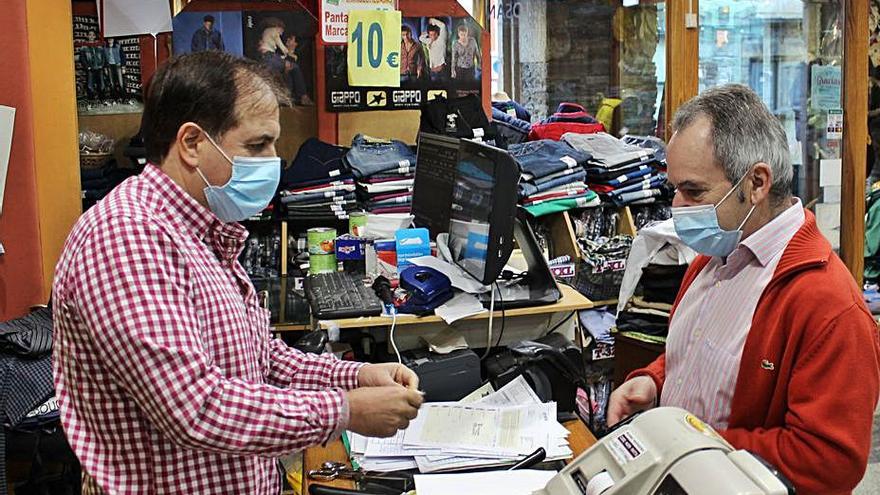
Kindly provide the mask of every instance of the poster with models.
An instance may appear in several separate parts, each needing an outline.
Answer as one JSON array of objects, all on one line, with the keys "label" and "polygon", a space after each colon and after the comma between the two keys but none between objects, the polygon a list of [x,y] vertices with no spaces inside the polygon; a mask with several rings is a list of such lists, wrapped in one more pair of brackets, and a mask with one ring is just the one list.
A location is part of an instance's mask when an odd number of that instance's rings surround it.
[{"label": "poster with models", "polygon": [[327,84],[327,107],[329,111],[338,112],[381,110],[417,109],[425,102],[438,96],[453,98],[474,94],[481,95],[481,71],[482,55],[480,43],[483,29],[470,17],[453,18],[449,17],[404,17],[401,24],[400,73],[400,88],[351,87],[347,82],[347,46],[325,46],[325,69]]},{"label": "poster with models", "polygon": [[73,20],[73,37],[76,93],[79,114],[90,114],[124,113],[142,111],[141,57],[139,36],[102,39],[97,16],[87,15],[74,15]]},{"label": "poster with models", "polygon": [[211,50],[223,51],[240,57],[244,55],[242,35],[242,15],[240,11],[219,11],[215,12],[182,12],[175,16],[172,22],[173,28],[173,55]]},{"label": "poster with models", "polygon": [[305,10],[300,11],[246,11],[242,13],[244,56],[262,62],[282,79],[289,90],[294,105],[314,105],[314,39],[317,29],[317,23]]}]

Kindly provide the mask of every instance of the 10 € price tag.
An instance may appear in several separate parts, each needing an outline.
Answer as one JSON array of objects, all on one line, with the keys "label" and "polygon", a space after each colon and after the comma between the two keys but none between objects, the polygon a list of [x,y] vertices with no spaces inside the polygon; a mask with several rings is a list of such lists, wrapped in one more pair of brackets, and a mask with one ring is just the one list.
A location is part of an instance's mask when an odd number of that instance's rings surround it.
[{"label": "10 \u20ac price tag", "polygon": [[401,12],[396,11],[354,10],[349,13],[348,22],[348,35],[347,56],[349,86],[400,87],[400,46]]}]

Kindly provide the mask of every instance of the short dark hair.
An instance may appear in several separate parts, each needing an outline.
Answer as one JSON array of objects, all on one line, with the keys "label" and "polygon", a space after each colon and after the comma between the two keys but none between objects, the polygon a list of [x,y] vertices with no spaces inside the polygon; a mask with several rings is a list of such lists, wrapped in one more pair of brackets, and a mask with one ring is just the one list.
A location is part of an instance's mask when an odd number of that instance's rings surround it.
[{"label": "short dark hair", "polygon": [[464,24],[460,24],[457,29],[458,32],[468,32],[469,34],[469,28]]},{"label": "short dark hair", "polygon": [[408,25],[402,24],[401,30],[402,32],[406,32],[412,34],[412,30]]},{"label": "short dark hair", "polygon": [[439,26],[432,24],[427,27],[427,32],[434,32],[438,34],[439,36],[440,30]]},{"label": "short dark hair", "polygon": [[252,60],[236,57],[224,52],[211,50],[172,57],[160,67],[147,85],[141,127],[144,138],[147,157],[152,163],[159,164],[163,161],[175,140],[180,126],[187,122],[194,122],[217,140],[227,131],[239,125],[240,110],[239,105],[243,98],[259,94],[267,88],[272,91],[280,105],[290,105],[290,100],[282,83],[264,65]]},{"label": "short dark hair", "polygon": [[209,22],[214,23],[215,21],[215,20],[214,16],[210,15],[206,15],[203,19],[203,22]]}]

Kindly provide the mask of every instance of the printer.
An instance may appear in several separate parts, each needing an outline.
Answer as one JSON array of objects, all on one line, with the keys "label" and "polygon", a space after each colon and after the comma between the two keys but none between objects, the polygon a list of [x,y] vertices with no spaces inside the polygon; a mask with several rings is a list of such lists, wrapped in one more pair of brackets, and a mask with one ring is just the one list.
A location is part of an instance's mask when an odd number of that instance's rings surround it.
[{"label": "printer", "polygon": [[759,458],[744,450],[736,450],[709,426],[685,410],[672,407],[660,407],[638,414],[610,432],[551,479],[544,489],[534,493],[542,495],[781,495],[795,494],[793,486],[778,472]]}]

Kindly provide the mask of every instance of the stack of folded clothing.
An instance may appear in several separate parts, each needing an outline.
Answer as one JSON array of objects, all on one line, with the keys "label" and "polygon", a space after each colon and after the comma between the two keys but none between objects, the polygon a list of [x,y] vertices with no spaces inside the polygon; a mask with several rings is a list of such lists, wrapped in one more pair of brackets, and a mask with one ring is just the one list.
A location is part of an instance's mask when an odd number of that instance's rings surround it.
[{"label": "stack of folded clothing", "polygon": [[357,186],[357,195],[364,209],[376,214],[393,213],[409,213],[412,202],[412,190],[417,157],[410,147],[400,141],[379,139],[359,134],[353,139],[352,146],[345,158],[356,180]]},{"label": "stack of folded clothing", "polygon": [[586,175],[583,166],[590,160],[590,155],[576,150],[562,142],[549,140],[538,140],[509,146],[508,151],[521,167],[521,179],[518,192],[521,204],[531,213],[536,216],[578,207],[586,207],[597,203],[598,199],[595,193],[589,190],[584,182]]},{"label": "stack of folded clothing", "polygon": [[636,292],[638,295],[630,299],[625,310],[618,313],[617,318],[617,331],[624,335],[643,341],[657,343],[665,343],[668,332],[668,325],[670,313],[677,294],[688,266],[687,264],[677,265],[649,264],[642,268],[642,272]]},{"label": "stack of folded clothing", "polygon": [[110,160],[110,162],[103,166],[98,168],[81,168],[82,207],[84,211],[95,205],[99,201],[105,197],[111,190],[130,176],[135,175],[136,171],[133,169],[118,167],[115,160]]},{"label": "stack of folded clothing", "polygon": [[605,127],[586,111],[583,106],[572,103],[561,103],[553,115],[537,123],[533,124],[528,139],[533,140],[545,139],[560,140],[564,134],[569,133],[589,134],[605,131]]},{"label": "stack of folded clothing", "polygon": [[562,140],[578,150],[589,154],[591,158],[585,167],[587,184],[600,195],[604,202],[612,203],[619,207],[631,205],[652,204],[661,199],[671,198],[672,190],[667,184],[664,164],[658,161],[654,149],[644,148],[626,143],[606,133],[582,134],[567,133]]},{"label": "stack of folded clothing", "polygon": [[358,209],[355,193],[355,180],[344,159],[348,149],[323,142],[315,138],[310,138],[303,143],[291,165],[283,171],[280,183],[280,213],[283,218],[294,219],[307,219],[319,221],[335,221],[348,218],[348,213]]}]

